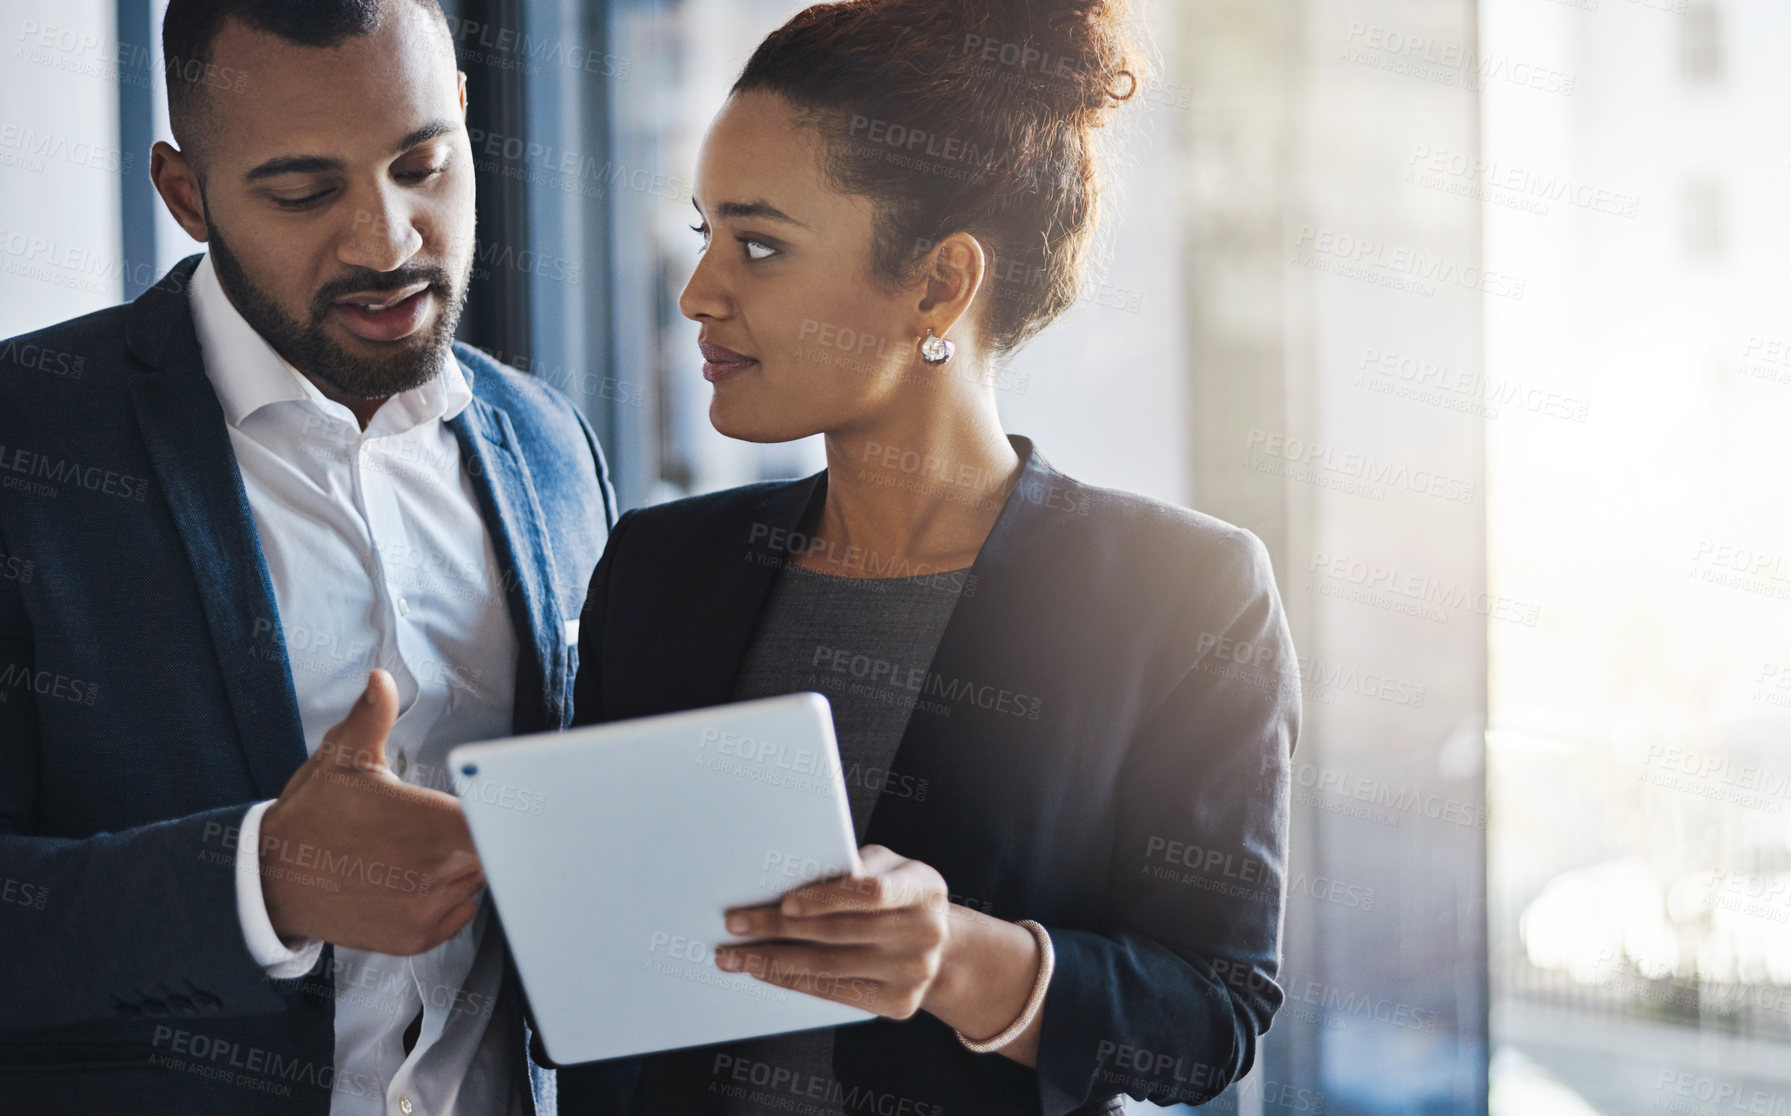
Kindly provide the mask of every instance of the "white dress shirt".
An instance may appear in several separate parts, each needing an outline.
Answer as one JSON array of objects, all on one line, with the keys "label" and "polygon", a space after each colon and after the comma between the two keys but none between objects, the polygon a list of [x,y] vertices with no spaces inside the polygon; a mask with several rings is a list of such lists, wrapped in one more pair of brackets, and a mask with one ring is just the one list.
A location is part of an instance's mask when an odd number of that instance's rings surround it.
[{"label": "white dress shirt", "polygon": [[[363,432],[350,409],[327,398],[256,333],[225,296],[208,254],[194,274],[190,303],[208,375],[221,402],[278,605],[277,622],[284,637],[308,753],[347,714],[376,666],[392,672],[402,710],[386,746],[387,762],[404,781],[449,791],[444,754],[453,745],[510,734],[517,648],[498,564],[453,432],[446,426],[473,398],[466,374],[451,356],[431,382],[388,399]],[[518,1036],[489,1025],[503,978],[502,944],[487,932],[489,902],[469,925],[436,949],[409,959],[337,947],[333,971],[313,978],[336,994],[332,1116],[502,1116],[513,1111],[528,1084]],[[238,914],[249,951],[273,978],[303,977],[317,964],[322,942],[282,942],[265,912],[257,853],[263,802],[246,816],[237,853]],[[421,1032],[407,1057],[402,1035],[421,1009]]]}]

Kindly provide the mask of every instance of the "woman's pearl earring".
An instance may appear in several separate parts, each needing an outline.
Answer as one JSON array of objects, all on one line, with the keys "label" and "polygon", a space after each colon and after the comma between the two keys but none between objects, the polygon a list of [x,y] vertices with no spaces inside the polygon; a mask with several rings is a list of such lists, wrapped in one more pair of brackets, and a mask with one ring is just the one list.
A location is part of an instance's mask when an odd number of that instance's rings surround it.
[{"label": "woman's pearl earring", "polygon": [[950,361],[955,353],[955,342],[935,335],[933,330],[929,328],[927,335],[920,343],[920,353],[923,360],[930,365],[942,365]]}]

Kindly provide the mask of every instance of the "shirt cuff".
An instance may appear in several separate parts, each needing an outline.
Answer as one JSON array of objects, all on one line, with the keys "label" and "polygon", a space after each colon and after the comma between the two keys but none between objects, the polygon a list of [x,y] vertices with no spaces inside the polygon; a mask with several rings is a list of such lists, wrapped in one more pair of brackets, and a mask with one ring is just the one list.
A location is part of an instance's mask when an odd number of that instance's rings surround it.
[{"label": "shirt cuff", "polygon": [[317,963],[324,943],[302,938],[290,946],[277,935],[266,909],[260,874],[259,839],[262,818],[274,800],[268,800],[256,804],[248,810],[241,824],[235,863],[239,923],[249,952],[270,978],[293,979],[305,976]]}]

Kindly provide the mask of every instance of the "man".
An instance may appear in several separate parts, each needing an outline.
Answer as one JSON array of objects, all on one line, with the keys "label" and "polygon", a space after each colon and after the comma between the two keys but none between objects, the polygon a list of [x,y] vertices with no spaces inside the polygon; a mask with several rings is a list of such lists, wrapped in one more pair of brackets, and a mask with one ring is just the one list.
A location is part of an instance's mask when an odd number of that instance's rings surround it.
[{"label": "man", "polygon": [[452,339],[473,257],[474,190],[463,77],[436,0],[171,0],[163,29],[175,147],[157,143],[150,172],[171,214],[206,247],[137,300],[0,345],[0,354],[57,352],[81,363],[78,381],[0,356],[0,1112],[46,1113],[301,1113],[340,1116],[552,1112],[552,1076],[529,1060],[526,1012],[443,761],[451,745],[566,724],[579,607],[614,514],[600,447],[565,399]]}]

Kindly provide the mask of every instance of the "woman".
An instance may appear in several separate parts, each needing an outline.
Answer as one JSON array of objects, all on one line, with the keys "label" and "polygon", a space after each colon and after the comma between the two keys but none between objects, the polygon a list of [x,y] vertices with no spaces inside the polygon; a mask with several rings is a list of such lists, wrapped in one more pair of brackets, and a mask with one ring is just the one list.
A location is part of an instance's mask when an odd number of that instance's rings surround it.
[{"label": "woman", "polygon": [[1075,301],[1097,219],[1096,127],[1135,87],[1119,0],[853,0],[806,9],[759,46],[703,142],[694,199],[704,249],[679,303],[699,331],[717,430],[756,443],[825,435],[827,471],[804,481],[755,485],[631,512],[620,520],[594,578],[582,623],[576,721],[587,724],[814,688],[831,698],[867,875],[795,891],[779,906],[729,912],[729,929],[752,943],[717,953],[719,967],[875,1011],[874,1023],[583,1067],[561,1074],[564,1112],[1062,1113],[1118,1111],[1118,1095],[1199,1104],[1244,1074],[1282,996],[1277,984],[1290,755],[1298,727],[1297,667],[1265,550],[1252,534],[1200,514],[1080,483],[1053,470],[1027,440],[1002,433],[991,371]]}]

